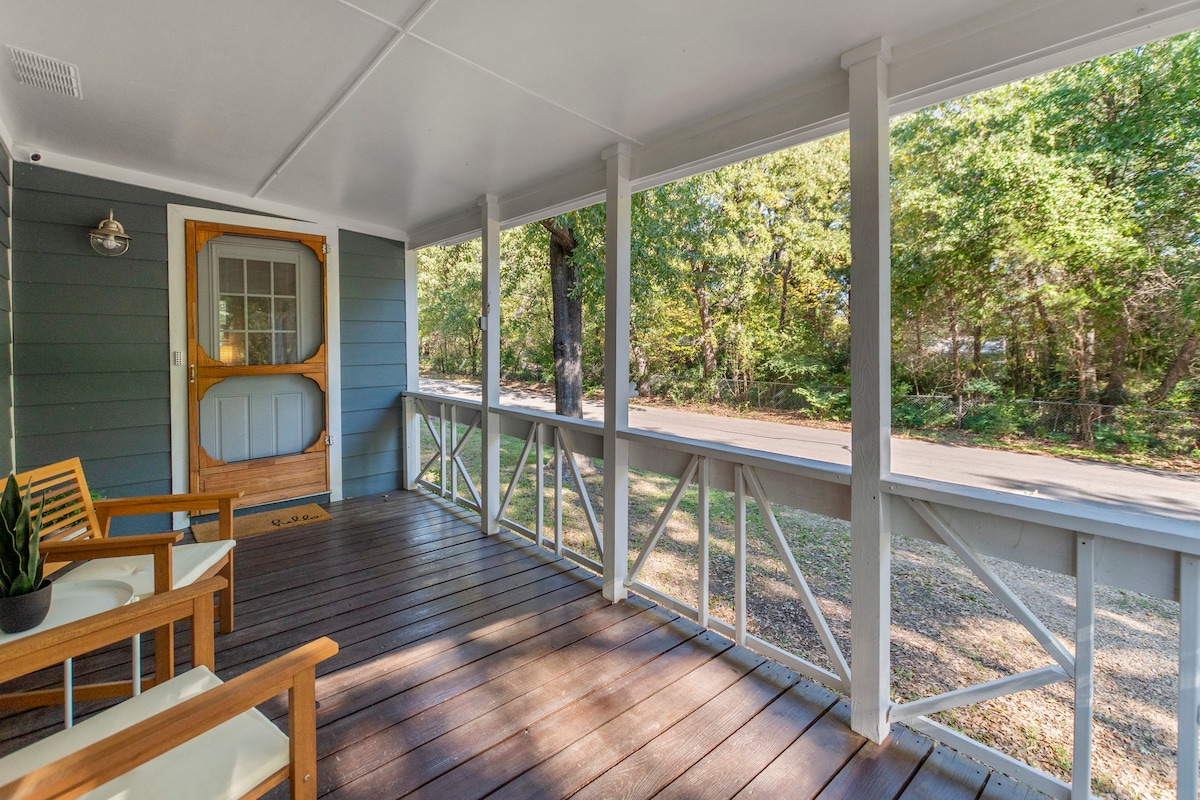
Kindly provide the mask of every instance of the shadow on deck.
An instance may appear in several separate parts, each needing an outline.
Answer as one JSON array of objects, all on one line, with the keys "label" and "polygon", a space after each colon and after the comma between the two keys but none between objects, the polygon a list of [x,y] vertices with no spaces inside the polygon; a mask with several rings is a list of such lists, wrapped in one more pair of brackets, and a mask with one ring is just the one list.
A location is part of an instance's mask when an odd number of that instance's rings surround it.
[{"label": "shadow on deck", "polygon": [[[332,521],[240,540],[237,549],[237,631],[217,638],[217,669],[227,678],[323,634],[340,643],[340,653],[318,668],[318,796],[351,800],[418,797],[458,800],[462,798],[850,798],[858,800],[937,798],[1030,798],[1042,796],[899,725],[882,747],[850,731],[848,704],[826,689],[640,598],[610,606],[600,594],[598,578],[513,535],[483,537],[473,519],[424,494],[400,492],[331,504]],[[0,716],[0,753],[61,726],[59,708]],[[114,670],[128,651],[99,654],[76,664],[76,679]],[[263,710],[280,714],[282,702]]]}]

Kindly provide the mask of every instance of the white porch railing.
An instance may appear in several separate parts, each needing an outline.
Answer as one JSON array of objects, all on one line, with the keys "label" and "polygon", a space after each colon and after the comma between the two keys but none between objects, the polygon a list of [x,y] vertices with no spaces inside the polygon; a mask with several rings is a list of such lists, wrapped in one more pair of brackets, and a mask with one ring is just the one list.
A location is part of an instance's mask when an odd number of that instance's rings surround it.
[{"label": "white porch railing", "polygon": [[[1093,729],[1095,586],[1104,584],[1181,603],[1176,797],[1196,799],[1200,759],[1200,533],[1185,522],[891,475],[883,487],[891,497],[891,531],[947,545],[1047,651],[1047,666],[904,703],[891,703],[885,711],[889,721],[906,723],[1054,797],[1073,800],[1090,796]],[[676,486],[630,566],[625,583],[630,589],[848,696],[851,669],[770,506],[774,503],[845,520],[850,513],[850,470],[841,466],[640,431],[625,431],[619,435],[628,442],[630,467],[677,479]],[[599,459],[604,451],[602,425],[528,410],[500,408],[502,434],[524,442],[517,466],[501,489],[500,524],[600,574],[601,562],[563,544],[564,468],[570,472],[597,553],[602,551],[601,529],[578,464],[580,455]],[[1073,681],[1075,706],[1072,781],[1070,785],[929,719],[930,714],[1063,681]],[[747,502],[756,503],[772,547],[813,626],[831,670],[748,631]],[[480,494],[463,463],[463,447],[479,422],[479,404],[461,399],[407,392],[404,403],[408,420],[422,419],[434,442],[434,452],[410,481],[478,512]],[[694,607],[638,580],[689,486],[697,486],[697,602]],[[1066,646],[984,560],[990,556],[1076,578],[1076,621],[1073,647]],[[715,488],[732,492],[734,562],[733,625],[709,613],[710,581],[709,492]],[[545,498],[546,449],[551,449],[552,520],[546,521],[543,502],[538,502],[532,529],[505,516],[519,484],[531,478],[536,498]],[[426,478],[437,463],[437,481]]]}]

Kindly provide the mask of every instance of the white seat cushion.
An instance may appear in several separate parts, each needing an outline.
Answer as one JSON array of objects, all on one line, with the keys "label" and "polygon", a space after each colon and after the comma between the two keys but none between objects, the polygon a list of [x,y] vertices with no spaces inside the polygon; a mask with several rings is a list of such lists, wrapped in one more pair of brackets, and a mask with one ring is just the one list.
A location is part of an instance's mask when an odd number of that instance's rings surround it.
[{"label": "white seat cushion", "polygon": [[[166,753],[81,796],[86,800],[137,800],[169,797],[173,800],[210,800],[241,797],[289,763],[288,737],[256,709],[251,709]],[[122,703],[0,759],[0,786],[8,783],[188,699],[221,684],[221,680],[205,667],[195,668]]]},{"label": "white seat cushion", "polygon": [[[136,596],[143,598],[154,595],[154,580],[153,557],[148,555],[92,559],[65,573],[54,576],[56,581],[96,580],[101,579],[121,581],[131,585]],[[173,573],[173,588],[191,585],[213,566],[221,561],[236,543],[232,540],[207,543],[197,543],[174,546],[172,559]]]}]

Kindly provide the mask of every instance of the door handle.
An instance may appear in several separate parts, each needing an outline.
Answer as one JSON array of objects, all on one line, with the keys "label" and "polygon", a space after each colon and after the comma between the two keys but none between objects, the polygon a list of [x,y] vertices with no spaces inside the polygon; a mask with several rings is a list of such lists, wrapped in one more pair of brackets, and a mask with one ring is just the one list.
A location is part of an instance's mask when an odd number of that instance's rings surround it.
[{"label": "door handle", "polygon": [[189,364],[189,383],[195,383],[195,379],[196,369],[195,364]]}]

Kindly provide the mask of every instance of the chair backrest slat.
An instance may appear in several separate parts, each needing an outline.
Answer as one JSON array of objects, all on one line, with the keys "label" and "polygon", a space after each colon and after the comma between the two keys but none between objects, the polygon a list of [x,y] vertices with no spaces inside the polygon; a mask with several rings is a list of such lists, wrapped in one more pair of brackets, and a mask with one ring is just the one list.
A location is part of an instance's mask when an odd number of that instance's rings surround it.
[{"label": "chair backrest slat", "polygon": [[41,504],[42,525],[41,540],[46,541],[77,540],[102,537],[102,534],[80,462],[78,457],[17,474],[16,478],[23,495],[29,493],[33,514]]}]

